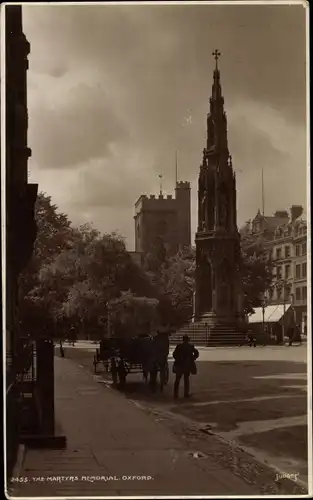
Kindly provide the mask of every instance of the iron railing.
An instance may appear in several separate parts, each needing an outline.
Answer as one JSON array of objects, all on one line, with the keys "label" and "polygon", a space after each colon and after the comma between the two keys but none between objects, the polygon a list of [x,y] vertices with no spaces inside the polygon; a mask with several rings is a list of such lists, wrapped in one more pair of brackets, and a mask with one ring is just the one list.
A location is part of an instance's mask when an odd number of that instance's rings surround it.
[{"label": "iron railing", "polygon": [[7,478],[11,477],[16,460],[23,422],[22,421],[24,399],[26,392],[29,392],[29,386],[32,386],[36,379],[36,351],[33,344],[22,342],[15,353],[8,352],[6,356],[6,424],[5,432],[6,434],[7,470]]}]

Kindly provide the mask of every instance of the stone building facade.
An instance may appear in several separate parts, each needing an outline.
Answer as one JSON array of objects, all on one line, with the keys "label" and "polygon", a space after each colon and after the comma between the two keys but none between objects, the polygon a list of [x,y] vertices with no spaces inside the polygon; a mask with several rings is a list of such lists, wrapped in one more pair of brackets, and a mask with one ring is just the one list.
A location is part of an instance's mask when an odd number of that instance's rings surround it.
[{"label": "stone building facade", "polygon": [[135,252],[144,256],[151,251],[157,240],[161,239],[168,253],[173,254],[186,247],[190,247],[191,243],[191,195],[190,182],[176,182],[175,197],[170,195],[164,196],[161,192],[158,197],[153,195],[147,196],[142,194],[135,205]]},{"label": "stone building facade", "polygon": [[19,287],[19,278],[32,257],[34,243],[36,239],[37,231],[35,216],[35,205],[39,186],[28,182],[28,159],[32,155],[28,143],[27,75],[30,45],[23,32],[22,21],[22,7],[18,5],[4,6],[6,38],[5,55],[5,86],[6,108],[5,133],[6,149],[5,174],[5,201],[6,211],[4,217],[6,236],[6,291],[5,298],[6,320],[6,334],[5,338],[6,356],[6,443],[7,458],[6,469],[8,480],[12,472],[19,444],[43,447],[53,447],[54,438],[58,439],[57,447],[63,446],[65,441],[64,437],[55,436],[54,417],[54,347],[52,337],[39,339],[23,331],[19,315],[19,303],[21,299]]},{"label": "stone building facade", "polygon": [[286,211],[278,211],[272,216],[262,216],[259,210],[252,222],[242,230],[245,235],[251,237],[251,242],[254,241],[263,246],[273,263],[273,279],[271,288],[266,293],[266,302],[269,304],[292,304],[295,311],[297,325],[301,325],[302,332],[305,333],[307,328],[307,223],[304,213],[303,207],[299,205],[293,205],[290,210],[290,214]]},{"label": "stone building facade", "polygon": [[26,371],[30,368],[31,360],[31,346],[24,342],[21,336],[18,307],[18,279],[31,257],[36,236],[36,225],[34,213],[38,185],[28,183],[28,159],[31,153],[27,143],[28,120],[27,105],[27,81],[28,55],[30,51],[30,46],[23,32],[22,25],[22,7],[18,5],[7,5],[4,7],[6,36],[5,57],[5,87],[6,109],[5,132],[6,151],[5,172],[5,199],[6,213],[1,215],[4,219],[6,234],[6,291],[5,298],[6,320],[6,396],[7,474],[12,470],[23,426],[22,411],[23,390],[19,382],[21,373]]},{"label": "stone building facade", "polygon": [[294,227],[293,238],[293,273],[294,277],[293,282],[293,288],[294,304],[297,315],[297,322],[301,325],[303,333],[307,334],[307,321],[308,323],[307,314],[308,293],[307,276],[307,222],[301,219],[297,221]]}]

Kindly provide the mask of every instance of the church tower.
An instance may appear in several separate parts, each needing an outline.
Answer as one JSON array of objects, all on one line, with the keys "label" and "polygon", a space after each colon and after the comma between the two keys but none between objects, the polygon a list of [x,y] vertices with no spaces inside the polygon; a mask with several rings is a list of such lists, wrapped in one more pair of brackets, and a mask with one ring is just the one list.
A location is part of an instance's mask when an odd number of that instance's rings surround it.
[{"label": "church tower", "polygon": [[211,328],[222,326],[238,331],[243,320],[240,268],[241,257],[240,248],[240,237],[237,227],[236,188],[236,179],[228,146],[227,133],[227,118],[224,109],[224,100],[222,92],[218,59],[221,54],[216,49],[213,53],[215,60],[215,67],[213,75],[212,95],[209,102],[209,112],[207,116],[207,142],[203,152],[203,157],[198,180],[198,226],[195,240],[196,244],[196,285],[194,303],[194,322],[206,322]]}]

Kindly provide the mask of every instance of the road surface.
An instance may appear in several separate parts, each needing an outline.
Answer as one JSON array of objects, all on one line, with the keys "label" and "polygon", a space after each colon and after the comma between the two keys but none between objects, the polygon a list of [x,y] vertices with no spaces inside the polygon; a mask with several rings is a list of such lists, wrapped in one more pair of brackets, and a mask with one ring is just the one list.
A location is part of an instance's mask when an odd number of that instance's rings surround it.
[{"label": "road surface", "polygon": [[[193,377],[191,382],[193,397],[189,400],[180,399],[174,402],[172,395],[173,379],[172,373],[168,387],[163,394],[151,395],[148,388],[144,385],[141,375],[129,375],[124,393],[126,397],[145,407],[169,414],[181,421],[189,421],[205,431],[215,433],[224,440],[233,441],[245,449],[260,461],[271,465],[282,473],[294,474],[297,480],[307,483],[307,353],[306,345],[298,346],[239,347],[229,348],[199,348],[200,352],[197,375]],[[78,342],[74,348],[66,348],[66,355],[74,359],[81,366],[93,370],[92,361],[96,345],[89,342]],[[109,377],[100,368],[98,377],[106,379],[109,387],[110,383]]]}]

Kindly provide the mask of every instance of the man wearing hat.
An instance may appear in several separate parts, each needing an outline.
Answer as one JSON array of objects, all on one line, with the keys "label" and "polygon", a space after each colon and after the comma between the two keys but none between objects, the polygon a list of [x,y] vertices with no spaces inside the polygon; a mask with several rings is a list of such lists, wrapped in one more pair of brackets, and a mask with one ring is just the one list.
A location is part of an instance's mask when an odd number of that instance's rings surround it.
[{"label": "man wearing hat", "polygon": [[176,377],[174,384],[174,398],[178,398],[179,390],[179,386],[181,378],[184,377],[184,397],[187,398],[190,396],[189,390],[190,388],[190,381],[189,379],[191,374],[196,374],[197,372],[195,361],[199,356],[199,351],[190,343],[190,339],[187,335],[183,335],[183,342],[177,345],[173,353],[174,362],[173,369],[173,373],[175,373]]}]

